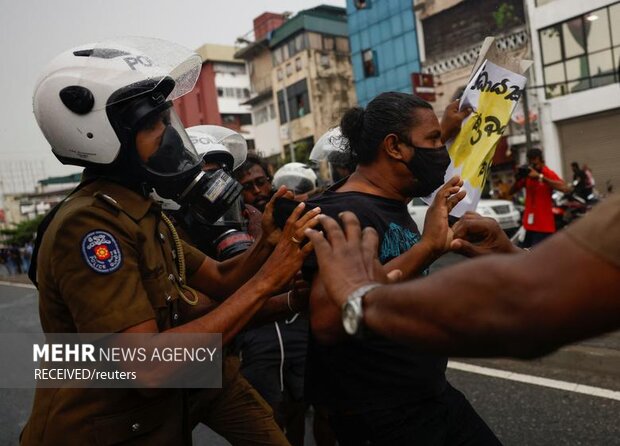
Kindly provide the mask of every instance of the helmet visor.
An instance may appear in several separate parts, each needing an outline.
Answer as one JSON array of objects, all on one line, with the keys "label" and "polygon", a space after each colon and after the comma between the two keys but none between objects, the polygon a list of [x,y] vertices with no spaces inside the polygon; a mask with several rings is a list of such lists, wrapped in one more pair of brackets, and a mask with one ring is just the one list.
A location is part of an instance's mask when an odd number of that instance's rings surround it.
[{"label": "helmet visor", "polygon": [[181,122],[173,108],[168,108],[164,110],[156,110],[141,120],[135,135],[135,146],[139,157],[147,170],[161,177],[172,176],[191,170],[203,162],[197,153],[184,129]]},{"label": "helmet visor", "polygon": [[324,160],[330,161],[334,154],[338,156],[345,156],[349,155],[346,147],[347,139],[341,134],[340,127],[336,127],[323,134],[314,146],[310,154],[309,159],[314,162],[319,163]]},{"label": "helmet visor", "polygon": [[83,84],[92,86],[94,81],[102,86],[119,86],[116,90],[122,93],[95,104],[94,109],[102,109],[117,102],[122,101],[156,90],[163,79],[171,79],[175,82],[165,88],[165,99],[174,100],[192,90],[200,73],[202,61],[199,55],[185,47],[161,39],[142,37],[124,37],[100,42],[94,45],[85,45],[73,51],[84,80]]},{"label": "helmet visor", "polygon": [[316,187],[315,182],[308,178],[297,175],[290,174],[285,174],[274,178],[273,184],[277,189],[283,185],[296,194],[302,194],[307,193],[313,191]]}]

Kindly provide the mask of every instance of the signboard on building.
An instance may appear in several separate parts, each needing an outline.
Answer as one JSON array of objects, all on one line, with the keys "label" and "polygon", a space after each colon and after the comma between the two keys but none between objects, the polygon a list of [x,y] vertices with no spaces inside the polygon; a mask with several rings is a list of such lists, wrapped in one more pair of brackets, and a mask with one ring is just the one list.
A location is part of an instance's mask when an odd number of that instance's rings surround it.
[{"label": "signboard on building", "polygon": [[412,80],[413,92],[415,95],[428,102],[435,102],[436,98],[435,85],[434,77],[432,74],[418,73],[412,73],[411,76]]}]

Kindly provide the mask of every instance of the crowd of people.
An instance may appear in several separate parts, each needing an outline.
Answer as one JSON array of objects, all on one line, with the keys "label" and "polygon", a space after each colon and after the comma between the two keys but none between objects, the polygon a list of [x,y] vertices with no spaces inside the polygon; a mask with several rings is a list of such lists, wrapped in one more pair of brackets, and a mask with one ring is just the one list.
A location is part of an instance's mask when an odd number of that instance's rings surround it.
[{"label": "crowd of people", "polygon": [[33,245],[32,243],[28,243],[20,248],[16,246],[5,248],[0,248],[0,277],[6,277],[21,274],[26,274],[29,268],[32,254]]},{"label": "crowd of people", "polygon": [[[36,388],[31,416],[21,435],[20,444],[191,444],[192,428],[203,422],[235,445],[304,445],[305,413],[312,407],[316,445],[498,445],[500,441],[463,395],[446,380],[447,353],[530,354],[535,339],[542,339],[541,351],[618,326],[618,303],[610,301],[620,279],[617,226],[609,226],[619,207],[607,206],[592,221],[605,228],[605,239],[589,248],[581,243],[597,226],[579,226],[568,236],[554,237],[529,254],[512,245],[494,221],[469,213],[451,227],[448,216],[465,195],[460,177],[443,180],[450,160],[446,145],[472,110],[459,111],[456,103],[450,104],[440,123],[429,103],[409,93],[381,93],[366,106],[349,109],[327,140],[332,150],[319,150],[332,173],[331,184],[320,185],[311,166],[293,162],[273,172],[263,160],[249,153],[240,134],[217,126],[182,127],[171,102],[190,90],[200,69],[201,58],[173,43],[136,38],[80,47],[61,54],[46,69],[36,87],[33,101],[36,120],[60,162],[84,167],[82,183],[43,220],[38,232],[30,278],[38,286],[41,324],[45,333],[149,333],[146,349],[162,346],[162,334],[221,334],[225,350],[221,389],[170,389],[161,375],[145,369],[145,383],[160,388],[156,393],[133,388],[106,389]],[[554,249],[563,254],[554,269],[574,268],[582,257],[589,263],[556,291],[570,297],[569,310],[592,316],[581,329],[566,311],[545,319],[548,329],[527,330],[532,324],[519,325],[535,307],[523,305],[510,321],[504,313],[532,282],[522,282],[521,267],[549,275]],[[529,153],[531,168],[525,181],[528,195],[545,193],[560,184],[538,153]],[[497,254],[445,272],[429,274],[429,265],[450,250],[470,255]],[[438,191],[419,229],[406,210],[408,201]],[[526,222],[534,245],[549,231],[538,211],[526,207]],[[128,65],[120,55],[136,54],[150,63]],[[592,290],[599,299],[590,311],[582,298]],[[534,303],[554,293],[547,288]],[[543,282],[552,287],[558,284],[545,275]],[[548,306],[556,310],[559,294]]]}]

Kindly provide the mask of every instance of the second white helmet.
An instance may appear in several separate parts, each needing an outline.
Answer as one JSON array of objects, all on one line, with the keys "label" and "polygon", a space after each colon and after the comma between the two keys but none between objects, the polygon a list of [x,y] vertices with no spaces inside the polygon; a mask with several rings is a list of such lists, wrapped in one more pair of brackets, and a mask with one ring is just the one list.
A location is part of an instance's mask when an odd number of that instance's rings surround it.
[{"label": "second white helmet", "polygon": [[213,125],[200,125],[187,128],[186,129],[192,143],[205,162],[216,162],[226,166],[229,170],[234,171],[245,162],[247,155],[247,143],[243,136],[236,132],[225,127]]},{"label": "second white helmet", "polygon": [[305,164],[297,162],[287,163],[275,172],[272,183],[276,189],[283,185],[296,194],[302,194],[312,192],[317,186],[317,176],[311,168]]}]

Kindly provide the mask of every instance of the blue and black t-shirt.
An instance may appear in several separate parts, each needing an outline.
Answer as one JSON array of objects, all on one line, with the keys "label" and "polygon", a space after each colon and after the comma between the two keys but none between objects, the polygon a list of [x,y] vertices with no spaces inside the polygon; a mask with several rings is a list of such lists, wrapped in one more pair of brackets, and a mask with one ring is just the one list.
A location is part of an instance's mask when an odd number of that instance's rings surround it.
[{"label": "blue and black t-shirt", "polygon": [[[327,405],[331,411],[360,412],[375,408],[383,408],[416,402],[436,396],[444,390],[446,385],[445,374],[447,358],[417,353],[409,348],[386,339],[371,332],[365,339],[359,340],[351,338],[334,345],[321,345],[311,336],[308,355],[306,381],[306,396],[313,402]],[[336,192],[329,190],[320,196],[308,201],[308,210],[320,205],[323,214],[337,219],[338,214],[344,211],[350,211],[356,214],[363,228],[371,225],[378,233],[380,238],[379,259],[384,264],[404,253],[421,239],[417,226],[410,216],[405,203],[399,201],[359,192]],[[315,257],[310,257],[304,266],[305,273],[316,272],[317,265]]]}]

